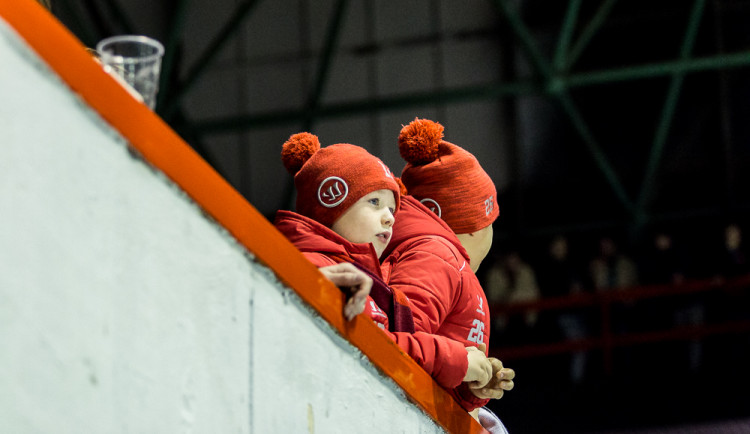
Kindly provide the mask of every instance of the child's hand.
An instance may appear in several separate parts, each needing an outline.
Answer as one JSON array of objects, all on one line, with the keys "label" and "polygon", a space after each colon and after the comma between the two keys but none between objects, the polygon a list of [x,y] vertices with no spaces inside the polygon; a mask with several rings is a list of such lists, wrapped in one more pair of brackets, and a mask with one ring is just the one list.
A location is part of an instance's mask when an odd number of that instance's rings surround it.
[{"label": "child's hand", "polygon": [[475,387],[480,388],[484,386],[489,382],[492,375],[492,366],[482,350],[475,347],[466,347],[467,352],[468,366],[466,374],[463,380],[465,382],[471,382],[470,387]]},{"label": "child's hand", "polygon": [[494,357],[487,360],[491,363],[492,369],[492,375],[490,380],[486,385],[477,387],[470,384],[469,387],[474,395],[479,398],[486,399],[501,399],[505,391],[513,390],[514,384],[513,380],[515,376],[515,371],[509,368],[504,368],[502,362]]},{"label": "child's hand", "polygon": [[319,268],[320,272],[347,294],[347,301],[344,307],[344,315],[348,321],[364,311],[365,304],[373,284],[373,279],[350,263],[340,263],[338,264]]}]

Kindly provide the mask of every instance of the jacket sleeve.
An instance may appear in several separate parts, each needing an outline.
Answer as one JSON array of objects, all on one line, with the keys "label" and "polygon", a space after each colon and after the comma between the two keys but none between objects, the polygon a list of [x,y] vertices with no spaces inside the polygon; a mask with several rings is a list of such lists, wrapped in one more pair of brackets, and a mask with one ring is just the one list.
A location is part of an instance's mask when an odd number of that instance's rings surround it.
[{"label": "jacket sleeve", "polygon": [[454,398],[465,410],[469,411],[486,406],[490,401],[490,399],[484,399],[476,397],[471,391],[468,386],[468,383],[461,383],[458,387],[448,390],[448,391]]},{"label": "jacket sleeve", "polygon": [[337,262],[323,254],[314,252],[302,252],[303,256],[307,259],[313,264],[319,268],[326,266],[335,265],[338,263]]},{"label": "jacket sleeve", "polygon": [[[386,314],[375,302],[372,297],[368,295],[363,313],[367,316],[379,327],[384,330],[388,330],[389,324],[388,316]],[[334,259],[324,254],[313,252],[303,252],[303,255],[314,265],[319,268],[332,265],[335,265],[341,262]],[[346,294],[346,291],[342,290],[342,292]]]},{"label": "jacket sleeve", "polygon": [[388,281],[389,286],[405,293],[409,298],[413,312],[416,331],[437,334],[446,317],[452,310],[456,299],[459,295],[457,289],[461,281],[460,270],[456,267],[457,261],[450,251],[437,240],[427,240],[408,249],[389,264],[390,270]]},{"label": "jacket sleeve", "polygon": [[455,388],[461,384],[468,368],[467,352],[463,344],[457,341],[441,336],[420,332],[411,333],[401,332],[386,332],[403,351],[413,359],[442,387],[448,389]]},{"label": "jacket sleeve", "polygon": [[[436,239],[425,239],[410,247],[388,264],[388,285],[405,293],[410,300],[417,332],[437,334],[449,313],[453,310],[461,294],[461,275],[462,267],[469,267],[468,263],[452,254],[451,250]],[[467,383],[460,382],[455,386],[447,386],[446,390],[467,412],[485,406],[491,400],[477,398],[470,390]],[[474,342],[452,341],[462,346],[477,346]],[[462,379],[468,367],[468,359],[463,372]],[[397,341],[401,348],[401,343]]]},{"label": "jacket sleeve", "polygon": [[463,382],[468,366],[467,351],[462,343],[443,336],[433,335],[422,332],[409,333],[401,332],[390,332],[384,330],[396,343],[401,349],[413,359],[442,387],[454,398],[459,405],[467,411],[482,407],[488,404],[490,400],[476,397],[469,388],[467,383]]}]

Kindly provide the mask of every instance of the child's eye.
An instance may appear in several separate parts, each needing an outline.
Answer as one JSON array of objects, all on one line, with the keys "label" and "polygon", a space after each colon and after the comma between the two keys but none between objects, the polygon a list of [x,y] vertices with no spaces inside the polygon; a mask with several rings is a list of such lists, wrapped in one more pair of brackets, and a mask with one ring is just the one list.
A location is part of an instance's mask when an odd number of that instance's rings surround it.
[{"label": "child's eye", "polygon": [[389,209],[391,213],[392,214],[396,213],[395,212],[395,209],[391,207],[389,207]]},{"label": "child's eye", "polygon": [[372,198],[368,200],[370,203],[376,206],[380,205],[378,204],[380,203],[378,198]]}]

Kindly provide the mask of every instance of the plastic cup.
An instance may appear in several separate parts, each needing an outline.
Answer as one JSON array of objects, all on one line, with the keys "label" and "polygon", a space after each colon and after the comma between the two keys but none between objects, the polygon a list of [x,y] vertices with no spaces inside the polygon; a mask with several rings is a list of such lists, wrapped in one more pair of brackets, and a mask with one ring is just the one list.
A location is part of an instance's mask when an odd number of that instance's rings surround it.
[{"label": "plastic cup", "polygon": [[148,37],[139,35],[123,35],[106,38],[100,41],[96,48],[100,60],[106,70],[118,76],[141,96],[144,103],[153,110],[156,104],[156,97],[158,90],[161,61],[164,51],[163,45],[158,41]]}]

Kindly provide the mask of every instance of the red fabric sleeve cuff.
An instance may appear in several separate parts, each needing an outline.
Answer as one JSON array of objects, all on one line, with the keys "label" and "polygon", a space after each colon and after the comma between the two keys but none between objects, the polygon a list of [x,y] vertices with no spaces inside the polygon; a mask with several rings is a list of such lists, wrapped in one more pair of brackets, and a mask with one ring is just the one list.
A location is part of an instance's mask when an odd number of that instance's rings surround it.
[{"label": "red fabric sleeve cuff", "polygon": [[490,399],[482,399],[475,396],[469,388],[467,383],[463,382],[458,387],[451,390],[450,393],[456,400],[466,411],[471,411],[477,408],[483,407],[489,403]]}]

